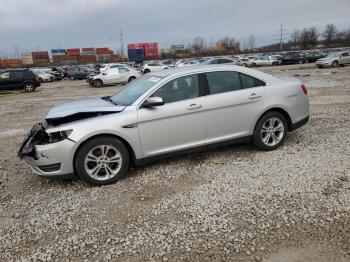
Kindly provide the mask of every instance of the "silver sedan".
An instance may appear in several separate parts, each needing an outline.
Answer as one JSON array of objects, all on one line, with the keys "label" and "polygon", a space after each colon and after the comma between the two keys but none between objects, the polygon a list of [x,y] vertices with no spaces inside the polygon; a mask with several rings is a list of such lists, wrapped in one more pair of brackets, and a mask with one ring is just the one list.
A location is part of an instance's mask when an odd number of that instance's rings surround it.
[{"label": "silver sedan", "polygon": [[123,177],[128,171],[131,165],[140,165],[159,158],[223,144],[229,144],[239,142],[252,142],[259,150],[273,150],[279,148],[284,142],[288,132],[295,130],[309,121],[309,104],[306,87],[296,78],[281,79],[252,69],[231,65],[206,65],[164,70],[148,74],[130,83],[110,96],[64,103],[51,109],[42,123],[36,124],[26,137],[19,151],[19,156],[27,161],[34,172],[42,176],[50,177],[74,174],[81,179],[93,185],[100,185],[112,183]]}]

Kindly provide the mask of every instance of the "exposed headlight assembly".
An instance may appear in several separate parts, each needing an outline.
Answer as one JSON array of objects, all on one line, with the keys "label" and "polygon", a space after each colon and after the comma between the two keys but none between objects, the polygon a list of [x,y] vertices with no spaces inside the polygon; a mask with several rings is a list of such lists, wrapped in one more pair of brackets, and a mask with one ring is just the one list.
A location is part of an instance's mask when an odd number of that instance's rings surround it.
[{"label": "exposed headlight assembly", "polygon": [[72,132],[74,130],[70,129],[72,130],[68,130],[60,131],[56,132],[48,133],[49,139],[49,143],[54,143],[59,142],[69,137],[69,136]]}]

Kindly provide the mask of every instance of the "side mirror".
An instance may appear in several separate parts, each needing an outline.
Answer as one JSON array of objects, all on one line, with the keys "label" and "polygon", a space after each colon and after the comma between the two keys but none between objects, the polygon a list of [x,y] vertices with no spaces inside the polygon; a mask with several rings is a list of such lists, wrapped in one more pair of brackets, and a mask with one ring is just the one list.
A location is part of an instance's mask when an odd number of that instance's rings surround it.
[{"label": "side mirror", "polygon": [[150,97],[143,103],[143,107],[149,108],[157,106],[161,106],[164,105],[164,102],[162,98],[160,97]]}]

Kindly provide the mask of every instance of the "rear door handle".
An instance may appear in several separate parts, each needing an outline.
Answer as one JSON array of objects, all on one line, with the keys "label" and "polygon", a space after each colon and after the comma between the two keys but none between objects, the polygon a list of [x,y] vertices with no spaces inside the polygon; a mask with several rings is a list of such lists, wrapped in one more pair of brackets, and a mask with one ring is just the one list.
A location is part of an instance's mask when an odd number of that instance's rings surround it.
[{"label": "rear door handle", "polygon": [[188,106],[187,109],[190,110],[198,109],[202,107],[200,104],[192,104]]},{"label": "rear door handle", "polygon": [[257,93],[252,93],[249,98],[250,99],[256,99],[261,97],[262,96],[255,94]]}]

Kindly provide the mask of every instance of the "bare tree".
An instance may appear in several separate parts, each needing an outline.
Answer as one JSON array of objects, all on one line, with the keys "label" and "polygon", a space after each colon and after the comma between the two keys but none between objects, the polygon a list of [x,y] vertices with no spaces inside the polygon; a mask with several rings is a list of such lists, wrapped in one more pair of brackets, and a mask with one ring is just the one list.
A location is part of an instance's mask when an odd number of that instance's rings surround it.
[{"label": "bare tree", "polygon": [[236,53],[240,51],[240,43],[233,38],[229,37],[230,36],[226,36],[222,38],[216,42],[220,44],[223,46],[225,52],[229,52]]},{"label": "bare tree", "polygon": [[300,30],[296,29],[290,34],[291,41],[294,45],[299,44],[300,40],[300,36],[301,34]]},{"label": "bare tree", "polygon": [[335,40],[337,35],[337,31],[336,27],[332,24],[327,24],[323,33],[324,41],[325,44],[328,48]]},{"label": "bare tree", "polygon": [[197,36],[199,37],[195,37],[192,44],[192,49],[195,53],[197,57],[200,53],[202,53],[205,47],[205,39],[203,37]]},{"label": "bare tree", "polygon": [[318,42],[318,38],[319,34],[316,27],[314,26],[313,26],[308,29],[308,47],[311,48],[315,48]]}]

